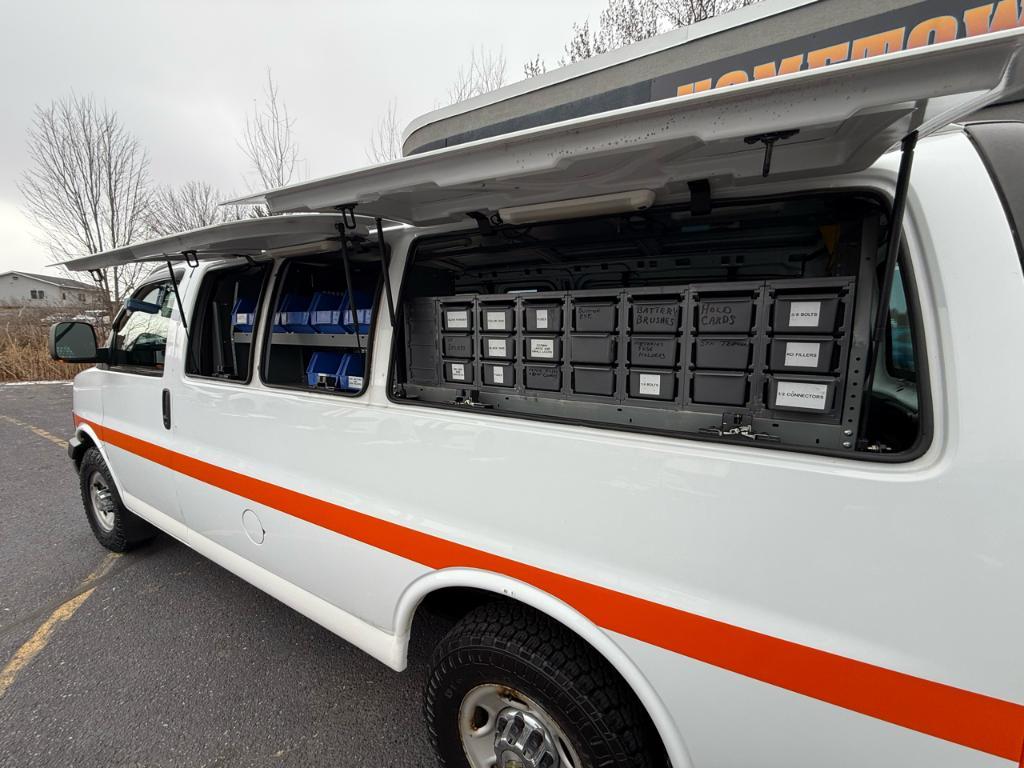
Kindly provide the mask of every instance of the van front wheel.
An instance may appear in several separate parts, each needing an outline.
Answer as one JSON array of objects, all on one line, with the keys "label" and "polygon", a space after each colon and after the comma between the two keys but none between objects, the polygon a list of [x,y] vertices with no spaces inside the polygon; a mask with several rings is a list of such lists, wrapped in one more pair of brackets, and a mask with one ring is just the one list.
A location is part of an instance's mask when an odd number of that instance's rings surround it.
[{"label": "van front wheel", "polygon": [[97,540],[107,549],[117,552],[125,552],[153,537],[156,531],[151,525],[134,514],[125,507],[100,452],[94,447],[90,447],[83,455],[79,470],[82,499],[90,526]]},{"label": "van front wheel", "polygon": [[649,768],[655,765],[647,737],[648,724],[637,700],[618,675],[582,640],[562,626],[527,607],[496,602],[476,609],[459,622],[435,649],[426,688],[425,709],[430,738],[440,763],[447,768],[576,768]]}]

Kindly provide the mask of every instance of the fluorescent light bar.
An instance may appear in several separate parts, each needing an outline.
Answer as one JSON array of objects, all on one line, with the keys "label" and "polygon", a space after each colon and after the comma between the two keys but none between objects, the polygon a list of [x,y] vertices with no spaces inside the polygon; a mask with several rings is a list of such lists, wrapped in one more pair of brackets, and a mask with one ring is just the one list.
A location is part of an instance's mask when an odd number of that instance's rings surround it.
[{"label": "fluorescent light bar", "polygon": [[556,201],[498,209],[498,213],[504,223],[514,224],[538,222],[620,213],[647,209],[654,203],[655,193],[650,190],[634,190],[625,192]]}]

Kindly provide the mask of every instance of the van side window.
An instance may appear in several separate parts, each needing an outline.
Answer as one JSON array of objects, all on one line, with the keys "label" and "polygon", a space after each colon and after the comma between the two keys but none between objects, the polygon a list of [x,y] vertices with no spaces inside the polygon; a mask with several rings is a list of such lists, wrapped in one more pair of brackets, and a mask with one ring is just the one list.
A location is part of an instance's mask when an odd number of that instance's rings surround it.
[{"label": "van side window", "polygon": [[170,315],[174,304],[174,293],[169,281],[160,281],[143,287],[133,295],[126,304],[126,309],[112,330],[109,345],[111,366],[159,370],[163,370]]},{"label": "van side window", "polygon": [[889,374],[895,378],[915,382],[917,375],[914,344],[905,288],[899,267],[896,267],[890,298],[887,355],[887,366]]},{"label": "van side window", "polygon": [[247,382],[250,378],[254,347],[253,338],[257,311],[269,264],[259,264],[211,271],[205,275],[199,293],[192,321],[190,347],[186,360],[186,371],[188,375]]},{"label": "van side window", "polygon": [[351,254],[349,268],[353,285],[348,285],[341,256],[336,254],[315,258],[298,258],[287,263],[277,284],[269,325],[262,371],[265,384],[344,394],[360,394],[364,388],[364,377],[367,369],[370,334],[380,270],[376,252]]}]

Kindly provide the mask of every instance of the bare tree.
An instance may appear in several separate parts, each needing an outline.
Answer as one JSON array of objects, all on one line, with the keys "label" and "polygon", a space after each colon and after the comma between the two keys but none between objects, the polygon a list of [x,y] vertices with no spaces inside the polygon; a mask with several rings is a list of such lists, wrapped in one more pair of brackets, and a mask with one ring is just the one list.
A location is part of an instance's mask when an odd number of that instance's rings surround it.
[{"label": "bare tree", "polygon": [[153,190],[147,215],[147,225],[152,235],[158,237],[220,223],[234,218],[232,209],[219,207],[225,198],[222,194],[208,183],[199,181],[190,181],[176,188],[167,184]]},{"label": "bare tree", "polygon": [[[73,96],[36,108],[34,120],[28,131],[28,150],[31,166],[23,175],[18,185],[25,200],[26,213],[42,233],[44,242],[55,262],[128,245],[142,236],[145,230],[145,214],[149,200],[149,162],[147,154],[136,139],[121,123],[115,111],[97,105],[92,97]],[[118,302],[137,284],[143,265],[133,264],[104,270],[102,283],[112,301]]]},{"label": "bare tree", "polygon": [[286,103],[280,98],[278,88],[268,68],[263,105],[254,102],[252,114],[247,116],[241,140],[239,144],[249,163],[255,183],[265,189],[285,186],[297,176],[299,169],[298,147],[293,132],[295,120],[290,117]]},{"label": "bare tree", "polygon": [[454,104],[495,90],[505,84],[506,78],[507,61],[503,49],[499,49],[496,53],[481,46],[479,50],[473,49],[468,64],[459,68],[456,78],[448,90],[448,102]]},{"label": "bare tree", "polygon": [[546,73],[547,69],[544,61],[539,53],[535,58],[526,62],[523,66],[523,73],[525,78],[527,79]]},{"label": "bare tree", "polygon": [[700,22],[726,12],[754,4],[760,0],[658,0],[657,5],[658,11],[670,27],[674,28]]},{"label": "bare tree", "polygon": [[369,146],[366,151],[367,159],[372,163],[380,163],[402,158],[401,128],[397,114],[397,102],[393,100],[388,103],[387,113],[379,119],[370,136]]}]

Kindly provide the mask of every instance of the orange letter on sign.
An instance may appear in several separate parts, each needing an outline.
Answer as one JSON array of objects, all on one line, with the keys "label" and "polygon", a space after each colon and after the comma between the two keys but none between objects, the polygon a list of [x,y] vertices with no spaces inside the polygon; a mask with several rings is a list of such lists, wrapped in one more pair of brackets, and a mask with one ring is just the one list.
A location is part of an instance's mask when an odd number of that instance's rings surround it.
[{"label": "orange letter on sign", "polygon": [[748,74],[742,70],[736,70],[722,75],[718,80],[715,87],[718,88],[748,82],[749,78]]},{"label": "orange letter on sign", "polygon": [[755,80],[765,79],[781,75],[799,72],[803,66],[804,60],[803,54],[795,56],[789,57],[782,60],[780,65],[777,70],[775,62],[769,62],[765,64],[755,66],[753,72]]},{"label": "orange letter on sign", "polygon": [[908,38],[907,47],[909,49],[956,40],[958,29],[958,20],[952,16],[940,16],[922,22],[913,28]]},{"label": "orange letter on sign", "polygon": [[850,44],[847,42],[809,52],[807,56],[808,66],[811,69],[818,68],[827,65],[845,61],[849,58],[850,50]]},{"label": "orange letter on sign", "polygon": [[1002,31],[1015,28],[1019,26],[1024,26],[1024,16],[1019,13],[1018,0],[1001,0],[995,6],[995,13],[991,3],[965,11],[964,16],[966,35],[970,37],[991,32]]},{"label": "orange letter on sign", "polygon": [[852,45],[851,59],[856,60],[896,52],[903,49],[905,33],[905,26],[888,31],[855,40]]}]

